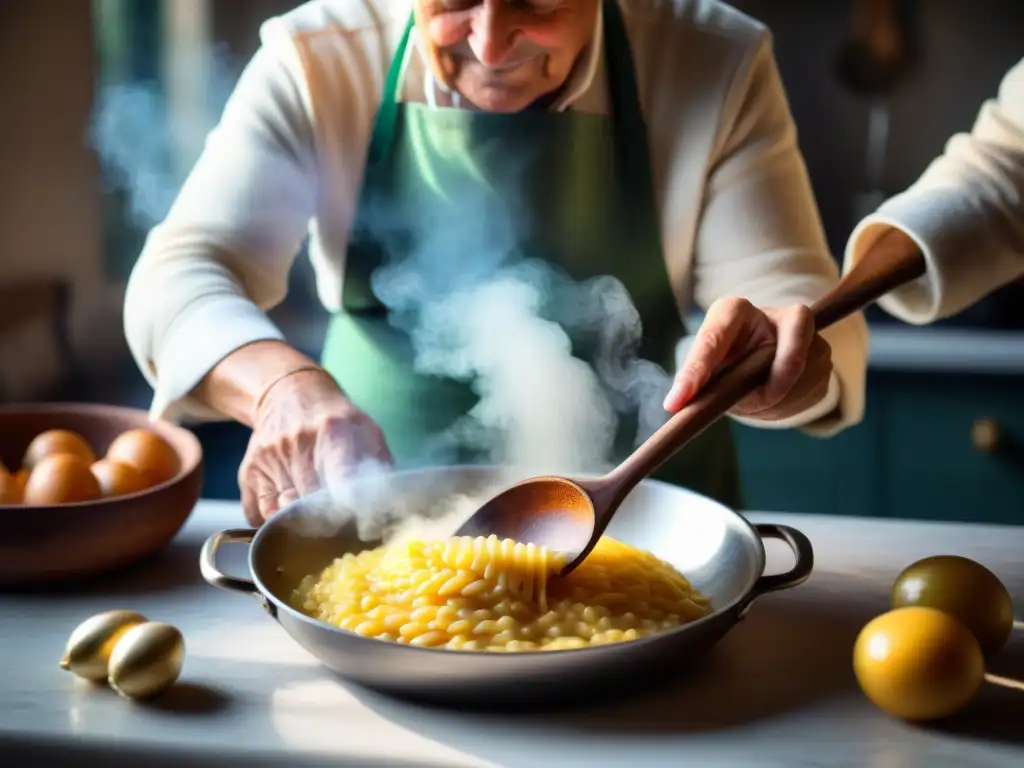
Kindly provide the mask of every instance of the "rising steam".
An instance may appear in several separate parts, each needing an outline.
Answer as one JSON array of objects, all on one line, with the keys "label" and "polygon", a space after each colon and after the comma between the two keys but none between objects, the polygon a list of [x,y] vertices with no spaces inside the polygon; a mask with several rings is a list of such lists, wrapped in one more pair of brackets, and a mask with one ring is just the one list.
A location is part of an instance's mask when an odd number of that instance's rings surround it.
[{"label": "rising steam", "polygon": [[[578,283],[520,248],[530,217],[529,202],[487,185],[488,169],[474,167],[472,157],[459,157],[466,175],[484,180],[465,194],[447,188],[439,205],[433,188],[410,193],[432,198],[421,216],[399,223],[385,204],[370,205],[361,224],[378,234],[387,252],[384,265],[371,277],[375,294],[390,311],[391,322],[411,334],[417,371],[468,382],[480,400],[474,409],[445,435],[452,444],[471,447],[494,463],[524,472],[589,473],[607,470],[617,458],[612,453],[620,414],[640,409],[637,438],[644,439],[664,422],[666,415],[660,406],[671,380],[657,365],[637,358],[641,335],[641,320],[623,284],[611,275]],[[568,330],[595,340],[593,366],[575,356]]]},{"label": "rising steam", "polygon": [[165,217],[180,190],[198,149],[195,137],[203,137],[215,125],[237,79],[226,49],[215,45],[203,54],[198,68],[203,72],[202,93],[193,94],[188,109],[170,109],[167,91],[157,82],[145,80],[101,84],[96,95],[87,140],[99,159],[105,186],[110,191],[119,191],[125,195],[133,225],[142,230],[150,229]]},{"label": "rising steam", "polygon": [[[510,468],[510,477],[539,473],[588,473],[605,471],[622,456],[613,456],[613,445],[620,414],[639,410],[638,442],[650,435],[667,418],[660,405],[671,379],[659,366],[637,358],[641,321],[622,283],[609,275],[579,283],[517,249],[517,235],[529,212],[526,202],[475,190],[471,197],[448,197],[448,217],[423,219],[398,226],[386,206],[375,206],[367,223],[384,235],[385,245],[414,241],[413,251],[390,249],[386,263],[372,276],[375,293],[390,311],[391,323],[411,334],[417,370],[470,382],[480,400],[470,414],[437,438],[437,447],[470,446],[493,463]],[[164,218],[184,179],[175,169],[170,114],[158,87],[143,82],[107,86],[99,93],[90,141],[100,157],[107,181],[127,193],[137,223],[147,229]],[[375,538],[417,511],[396,509],[383,468],[370,464],[362,469],[360,484],[328,477],[329,489],[316,500],[326,512],[316,525],[337,526],[327,511],[342,506],[359,512],[361,538]],[[209,56],[210,88],[203,133],[212,128],[235,80],[222,54]],[[596,342],[597,357],[592,366],[573,355],[572,344],[564,327],[587,332]],[[463,497],[435,533],[450,532],[476,505]]]}]

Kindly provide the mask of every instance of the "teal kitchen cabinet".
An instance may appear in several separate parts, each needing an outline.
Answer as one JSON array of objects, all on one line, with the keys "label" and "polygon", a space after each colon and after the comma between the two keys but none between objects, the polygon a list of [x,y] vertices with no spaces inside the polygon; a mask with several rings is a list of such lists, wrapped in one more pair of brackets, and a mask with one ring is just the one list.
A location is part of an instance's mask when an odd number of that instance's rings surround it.
[{"label": "teal kitchen cabinet", "polygon": [[1024,524],[1024,377],[1009,375],[976,376],[943,372],[904,372],[890,370],[869,372],[867,410],[863,423],[830,439],[813,438],[795,431],[778,432],[735,425],[747,508],[837,514]]},{"label": "teal kitchen cabinet", "polygon": [[891,514],[906,517],[1024,524],[1024,461],[1020,455],[1024,440],[1024,377],[923,375],[904,376],[882,388],[879,406],[884,410],[886,466],[884,494]]},{"label": "teal kitchen cabinet", "polygon": [[738,447],[745,505],[748,509],[858,515],[884,515],[880,493],[882,485],[877,470],[878,451],[875,445],[879,433],[870,417],[862,423],[830,439],[812,437],[795,430],[760,429],[737,424],[733,426]]}]

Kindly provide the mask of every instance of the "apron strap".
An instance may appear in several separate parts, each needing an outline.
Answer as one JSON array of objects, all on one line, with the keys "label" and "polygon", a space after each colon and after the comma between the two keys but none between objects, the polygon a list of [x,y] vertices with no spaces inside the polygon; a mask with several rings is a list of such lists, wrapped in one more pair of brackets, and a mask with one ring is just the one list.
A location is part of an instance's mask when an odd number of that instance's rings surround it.
[{"label": "apron strap", "polygon": [[378,110],[367,156],[367,167],[374,167],[390,150],[396,129],[398,114],[398,94],[402,72],[411,35],[415,25],[415,16],[411,14],[391,62],[384,85],[381,104]]},{"label": "apron strap", "polygon": [[[633,189],[650,192],[650,199],[642,201],[657,221],[653,201],[653,183],[650,172],[651,160],[646,125],[636,86],[635,67],[627,32],[621,11],[616,0],[603,0],[604,13],[603,18],[605,34],[604,55],[607,68],[613,121],[620,150],[619,155],[622,160],[622,171],[633,177],[637,184]],[[660,232],[660,226],[655,226],[652,231]]]},{"label": "apron strap", "polygon": [[[630,199],[631,209],[622,213],[636,221],[647,221],[638,230],[646,233],[650,248],[661,256],[658,265],[650,267],[660,272],[657,278],[672,292],[661,236],[661,222],[655,198],[647,128],[636,85],[634,60],[622,12],[616,0],[603,0],[604,49],[615,138],[617,171],[633,194]],[[686,329],[673,293],[669,300],[655,307],[639,306],[644,338],[648,342],[662,330],[677,328],[685,334]],[[655,360],[661,365],[670,365],[675,361]]]}]

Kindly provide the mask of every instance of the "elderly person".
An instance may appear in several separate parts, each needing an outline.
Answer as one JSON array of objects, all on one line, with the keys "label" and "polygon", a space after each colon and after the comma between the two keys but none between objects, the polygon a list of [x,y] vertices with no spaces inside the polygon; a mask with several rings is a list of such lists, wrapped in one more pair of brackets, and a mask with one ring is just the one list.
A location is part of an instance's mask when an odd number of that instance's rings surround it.
[{"label": "elderly person", "polygon": [[[858,223],[847,244],[845,270],[851,269],[870,248],[882,248],[894,257],[920,252],[925,258],[926,275],[880,299],[879,306],[908,323],[923,325],[956,314],[1024,274],[1024,59],[1007,72],[995,97],[984,104],[970,133],[953,136],[943,153],[910,188],[883,204],[878,211]],[[787,396],[791,376],[817,355],[812,335],[806,328],[800,334],[782,326],[769,310],[762,310],[738,299],[723,299],[711,307],[664,404],[670,411],[678,410],[724,361],[756,348],[758,341],[778,344],[775,368],[766,386],[773,398]]]},{"label": "elderly person", "polygon": [[[433,437],[463,416],[476,402],[469,384],[427,374],[415,367],[407,334],[390,321],[375,275],[416,248],[416,238],[394,237],[395,232],[454,233],[487,219],[458,207],[486,199],[519,206],[514,235],[526,251],[579,280],[610,274],[625,286],[644,324],[643,356],[668,366],[685,331],[681,319],[692,303],[705,307],[721,296],[740,295],[771,310],[779,328],[801,335],[808,322],[805,306],[834,286],[838,272],[827,248],[767,31],[761,24],[714,0],[314,0],[263,25],[261,41],[166,220],[152,230],[129,283],[124,317],[130,348],[155,391],[152,414],[173,419],[234,419],[254,429],[239,475],[246,516],[255,523],[369,458],[411,467]],[[786,396],[750,405],[739,416],[754,424],[832,434],[862,417],[867,328],[859,315],[831,329],[816,361],[790,378]],[[321,300],[332,316],[322,360],[313,361],[289,345],[264,312],[284,298],[289,270],[307,230]],[[738,505],[737,465],[728,424],[722,422],[664,466],[658,476]]]}]

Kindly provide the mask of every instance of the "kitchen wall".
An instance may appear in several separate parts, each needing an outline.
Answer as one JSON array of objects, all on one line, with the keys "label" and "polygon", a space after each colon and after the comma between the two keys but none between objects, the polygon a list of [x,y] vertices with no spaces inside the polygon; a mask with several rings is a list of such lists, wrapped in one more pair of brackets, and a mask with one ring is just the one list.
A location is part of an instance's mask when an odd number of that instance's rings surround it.
[{"label": "kitchen wall", "polygon": [[[100,194],[96,161],[82,142],[92,99],[94,58],[89,2],[61,3],[56,14],[57,1],[0,4],[0,151],[0,295],[30,281],[49,279],[66,281],[76,289],[77,304],[70,326],[86,331],[104,296],[101,274],[100,225]],[[0,335],[0,391],[11,397],[30,393],[56,377],[59,367],[50,320],[43,316]]]},{"label": "kitchen wall", "polygon": [[0,279],[48,274],[63,274],[74,280],[85,280],[95,273],[99,258],[99,194],[96,162],[83,143],[84,127],[91,107],[94,58],[89,4],[85,2],[63,5],[61,14],[53,14],[53,3],[2,3],[0,9],[0,103],[4,118],[0,123],[0,244],[4,252],[0,264]]},{"label": "kitchen wall", "polygon": [[254,52],[258,44],[258,33],[261,23],[269,17],[286,12],[297,4],[288,0],[212,0],[215,37],[228,45],[233,53],[241,59],[245,59]]},{"label": "kitchen wall", "polygon": [[[87,143],[99,72],[94,30],[94,3],[84,0],[36,0],[31,3],[0,3],[0,226],[0,304],[10,295],[25,295],[25,286],[66,284],[72,294],[71,313],[59,329],[49,308],[28,305],[11,312],[0,311],[0,402],[53,396],[79,396],[82,376],[64,387],[73,368],[61,353],[60,332],[68,336],[85,379],[127,378],[137,384],[137,376],[117,374],[129,363],[121,322],[123,281],[111,277],[103,248],[104,186],[97,158]],[[214,38],[227,42],[239,67],[256,47],[259,21],[267,15],[287,9],[292,3],[216,1],[213,10],[232,19],[224,36],[217,31]],[[182,13],[167,14],[168,22],[181,24]],[[152,5],[159,14],[159,0],[127,0]],[[306,286],[298,280],[297,297]]]},{"label": "kitchen wall", "polygon": [[[1018,0],[912,0],[904,2],[913,52],[906,76],[896,84],[889,101],[891,130],[882,179],[882,192],[891,195],[911,184],[954,132],[969,130],[984,99],[994,96],[1001,78],[1012,65],[1024,58],[1024,4]],[[852,2],[809,0],[734,0],[733,5],[768,24],[774,33],[776,54],[800,134],[800,139],[834,251],[839,254],[855,221],[852,200],[866,190],[865,167],[869,102],[840,86],[836,72],[836,59],[851,29]]]}]

